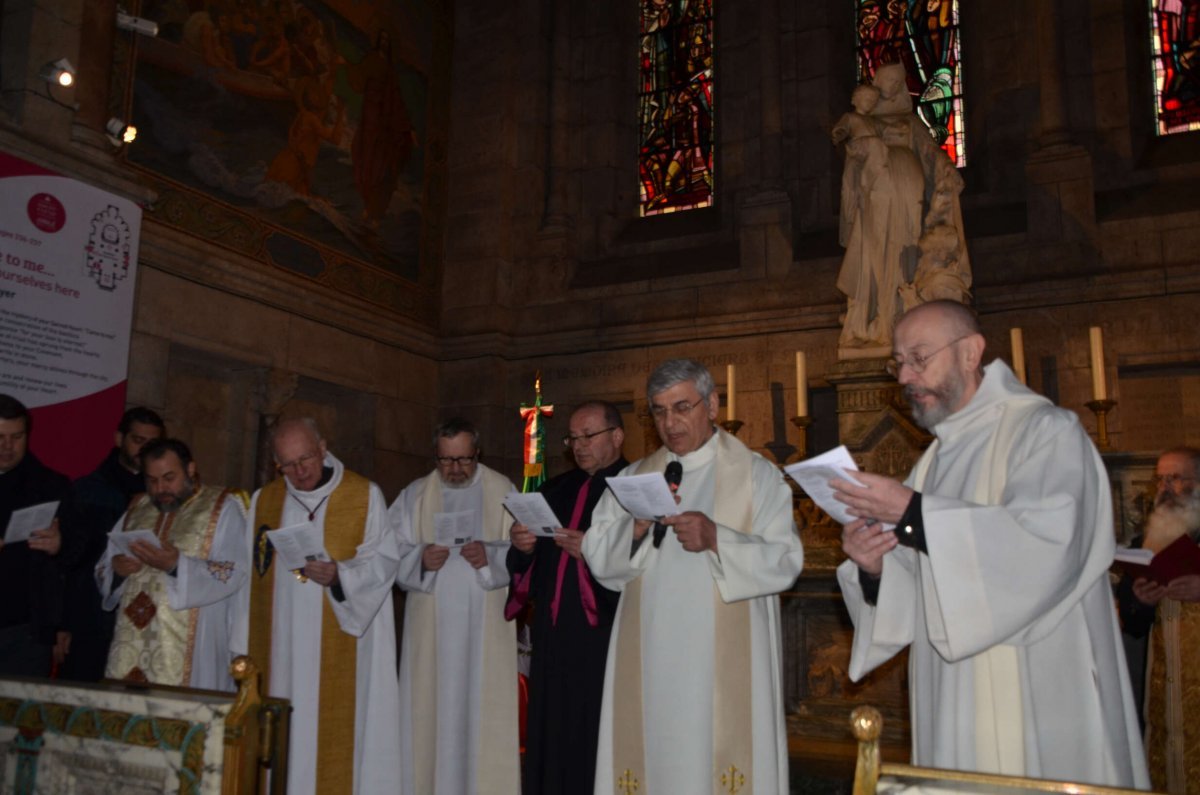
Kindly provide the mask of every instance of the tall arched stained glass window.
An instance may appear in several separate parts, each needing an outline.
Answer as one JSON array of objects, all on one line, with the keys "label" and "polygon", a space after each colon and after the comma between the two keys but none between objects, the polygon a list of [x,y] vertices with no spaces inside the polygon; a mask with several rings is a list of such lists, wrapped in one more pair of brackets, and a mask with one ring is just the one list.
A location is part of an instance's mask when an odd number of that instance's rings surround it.
[{"label": "tall arched stained glass window", "polygon": [[914,95],[917,111],[934,138],[958,167],[966,165],[959,29],[959,0],[855,0],[857,12],[857,61],[860,82],[869,80],[881,64],[900,62],[905,66],[910,94]]},{"label": "tall arched stained glass window", "polygon": [[1155,107],[1158,134],[1163,135],[1200,129],[1200,0],[1149,0],[1150,12],[1150,35],[1153,60]]},{"label": "tall arched stained glass window", "polygon": [[714,189],[713,38],[712,0],[640,0],[639,71],[640,213],[646,216],[712,206]]}]

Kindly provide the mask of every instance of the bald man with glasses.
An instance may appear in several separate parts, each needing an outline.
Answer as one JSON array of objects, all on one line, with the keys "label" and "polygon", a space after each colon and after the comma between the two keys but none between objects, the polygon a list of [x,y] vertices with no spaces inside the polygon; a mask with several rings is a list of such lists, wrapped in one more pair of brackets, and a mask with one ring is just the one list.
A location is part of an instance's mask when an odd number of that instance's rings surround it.
[{"label": "bald man with glasses", "polygon": [[960,304],[937,300],[909,310],[896,325],[890,370],[899,379],[916,421],[936,437],[904,484],[870,472],[854,473],[861,486],[839,478],[830,482],[858,520],[843,527],[843,548],[850,558],[838,568],[838,578],[855,630],[848,673],[855,682],[908,646],[913,762],[919,765],[1143,788],[1149,783],[1108,577],[1115,549],[1111,500],[1105,466],[1075,413],[1056,407],[1021,384],[1001,360],[982,366],[985,341],[973,312]]},{"label": "bald man with glasses", "polygon": [[622,454],[624,434],[621,414],[610,402],[594,401],[579,406],[570,416],[567,434],[562,440],[577,467],[546,482],[540,490],[561,523],[553,538],[538,538],[524,525],[514,525],[507,565],[513,579],[505,617],[515,618],[528,603],[534,605],[531,623],[532,644],[523,795],[548,795],[592,792],[606,653],[619,594],[600,585],[591,574],[581,554],[581,542],[591,522],[592,512],[607,488],[606,481],[628,465]]}]

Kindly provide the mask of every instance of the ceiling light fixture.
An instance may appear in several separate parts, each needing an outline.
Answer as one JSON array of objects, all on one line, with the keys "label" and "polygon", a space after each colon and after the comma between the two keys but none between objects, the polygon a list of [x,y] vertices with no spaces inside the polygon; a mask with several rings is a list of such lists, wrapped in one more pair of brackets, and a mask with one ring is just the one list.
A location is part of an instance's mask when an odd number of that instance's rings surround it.
[{"label": "ceiling light fixture", "polygon": [[76,70],[65,57],[46,64],[39,73],[41,78],[50,83],[55,83],[66,88],[74,85]]},{"label": "ceiling light fixture", "polygon": [[133,142],[137,135],[137,128],[129,124],[118,118],[114,117],[109,119],[106,125],[106,132],[110,141],[114,146],[119,147]]}]

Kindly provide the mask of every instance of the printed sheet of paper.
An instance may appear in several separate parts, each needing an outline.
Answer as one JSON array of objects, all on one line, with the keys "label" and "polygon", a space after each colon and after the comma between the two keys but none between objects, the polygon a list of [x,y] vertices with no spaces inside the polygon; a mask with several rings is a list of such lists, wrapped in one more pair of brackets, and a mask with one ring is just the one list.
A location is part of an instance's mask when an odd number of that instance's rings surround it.
[{"label": "printed sheet of paper", "polygon": [[267,536],[286,570],[292,571],[303,568],[309,561],[331,561],[324,547],[322,530],[312,522],[304,522],[275,530],[267,530]]},{"label": "printed sheet of paper", "polygon": [[476,539],[476,530],[481,526],[480,517],[476,511],[459,511],[435,513],[434,517],[435,527],[435,544],[451,548],[458,548]]},{"label": "printed sheet of paper", "polygon": [[524,493],[514,491],[506,495],[504,502],[505,506],[519,524],[524,525],[537,536],[553,538],[555,529],[561,527],[562,523],[553,512],[542,494],[537,492]]},{"label": "printed sheet of paper", "polygon": [[607,484],[623,507],[637,519],[658,519],[664,516],[676,514],[679,510],[664,476],[659,472],[646,474],[612,477],[607,480]]},{"label": "printed sheet of paper", "polygon": [[[797,482],[819,507],[841,524],[848,524],[858,519],[849,513],[848,506],[834,498],[834,491],[829,485],[829,481],[836,479],[848,480],[858,485],[864,485],[854,478],[852,473],[858,471],[857,466],[846,447],[842,445],[817,456],[784,467],[784,471]],[[884,525],[884,529],[891,529],[892,525]]]},{"label": "printed sheet of paper", "polygon": [[5,544],[9,544],[28,541],[32,532],[49,527],[53,520],[59,505],[59,501],[54,501],[26,507],[12,512],[3,540]]},{"label": "printed sheet of paper", "polygon": [[161,548],[161,544],[153,529],[135,529],[128,531],[112,531],[108,535],[114,546],[118,548],[121,554],[133,557],[130,547],[134,541],[143,541],[157,548]]}]

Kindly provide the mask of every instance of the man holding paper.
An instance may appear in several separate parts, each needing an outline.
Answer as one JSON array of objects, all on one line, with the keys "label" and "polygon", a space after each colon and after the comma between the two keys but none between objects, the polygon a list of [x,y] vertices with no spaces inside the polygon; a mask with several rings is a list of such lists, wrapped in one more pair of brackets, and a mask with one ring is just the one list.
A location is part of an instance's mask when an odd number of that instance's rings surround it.
[{"label": "man holding paper", "polygon": [[231,691],[236,688],[229,672],[231,612],[238,606],[235,597],[247,582],[249,561],[243,537],[245,525],[245,493],[200,483],[190,449],[177,439],[154,439],[143,446],[139,455],[147,492],[137,497],[109,535],[108,545],[95,570],[104,610],[118,610],[104,676],[136,682]]},{"label": "man holding paper", "polygon": [[[1117,590],[1125,632],[1137,638],[1150,637],[1145,682],[1146,749],[1153,789],[1173,793],[1200,793],[1200,724],[1195,717],[1200,709],[1200,574],[1184,574],[1165,584],[1146,578],[1132,579],[1126,574]],[[1186,535],[1192,544],[1200,541],[1200,449],[1179,446],[1161,454],[1156,465],[1156,497],[1153,511],[1147,518],[1144,536],[1133,540],[1133,545],[1158,553]]]},{"label": "man holding paper", "polygon": [[557,517],[552,537],[538,536],[524,524],[515,524],[506,563],[513,580],[505,615],[511,619],[533,600],[532,647],[523,784],[524,795],[564,795],[590,792],[593,787],[604,671],[611,628],[619,594],[596,583],[582,558],[580,548],[595,507],[606,490],[606,480],[629,465],[620,452],[624,439],[622,417],[615,406],[602,400],[582,404],[570,417],[564,444],[571,450],[577,468],[547,481],[539,491]]},{"label": "man holding paper", "polygon": [[[395,632],[390,577],[380,576],[380,546],[390,535],[384,499],[378,485],[349,470],[330,451],[312,418],[281,420],[272,431],[272,450],[280,476],[256,492],[251,505],[251,526],[243,541],[255,567],[245,598],[235,648],[249,653],[262,671],[269,695],[289,699],[293,707],[287,775],[289,795],[368,795],[393,791],[399,778]],[[286,556],[270,542],[276,530],[289,542]]]},{"label": "man holding paper", "polygon": [[1001,360],[982,368],[985,341],[973,311],[955,302],[933,301],[909,310],[895,328],[890,369],[898,378],[918,422],[936,437],[905,483],[862,471],[830,483],[857,520],[843,526],[843,548],[851,558],[838,568],[839,581],[855,630],[848,673],[855,682],[908,646],[913,764],[1140,788],[1149,784],[1108,578],[1115,546],[1108,480],[1102,461],[1074,412],[1060,409],[1022,385]]},{"label": "man holding paper", "polygon": [[67,495],[70,483],[65,476],[46,467],[28,449],[30,417],[25,405],[8,395],[0,395],[0,524],[7,540],[0,543],[0,675],[47,676],[51,671],[51,651],[61,624],[65,583],[63,570],[56,559],[62,544],[57,520],[53,519],[56,505]]},{"label": "man holding paper", "polygon": [[[702,363],[676,358],[658,366],[646,382],[649,405],[663,447],[620,474],[660,474],[673,464],[681,469],[677,511],[661,517],[631,515],[610,491],[601,498],[582,544],[584,558],[598,582],[621,593],[607,659],[594,792],[605,795],[617,791],[700,793],[735,790],[777,794],[788,790],[787,740],[782,703],[779,593],[792,585],[802,569],[803,553],[793,520],[792,493],[777,468],[714,424],[720,408],[712,377]],[[661,527],[650,531],[656,517]]]},{"label": "man holding paper", "polygon": [[504,496],[515,489],[508,479],[479,462],[478,434],[471,422],[455,418],[440,424],[433,435],[435,471],[407,486],[388,510],[398,545],[399,565],[395,580],[407,593],[400,667],[401,735],[399,747],[403,774],[398,791],[404,795],[472,795],[483,792],[516,794],[519,790],[516,632],[504,618],[505,588],[510,581],[505,565],[511,521],[503,505]]}]

